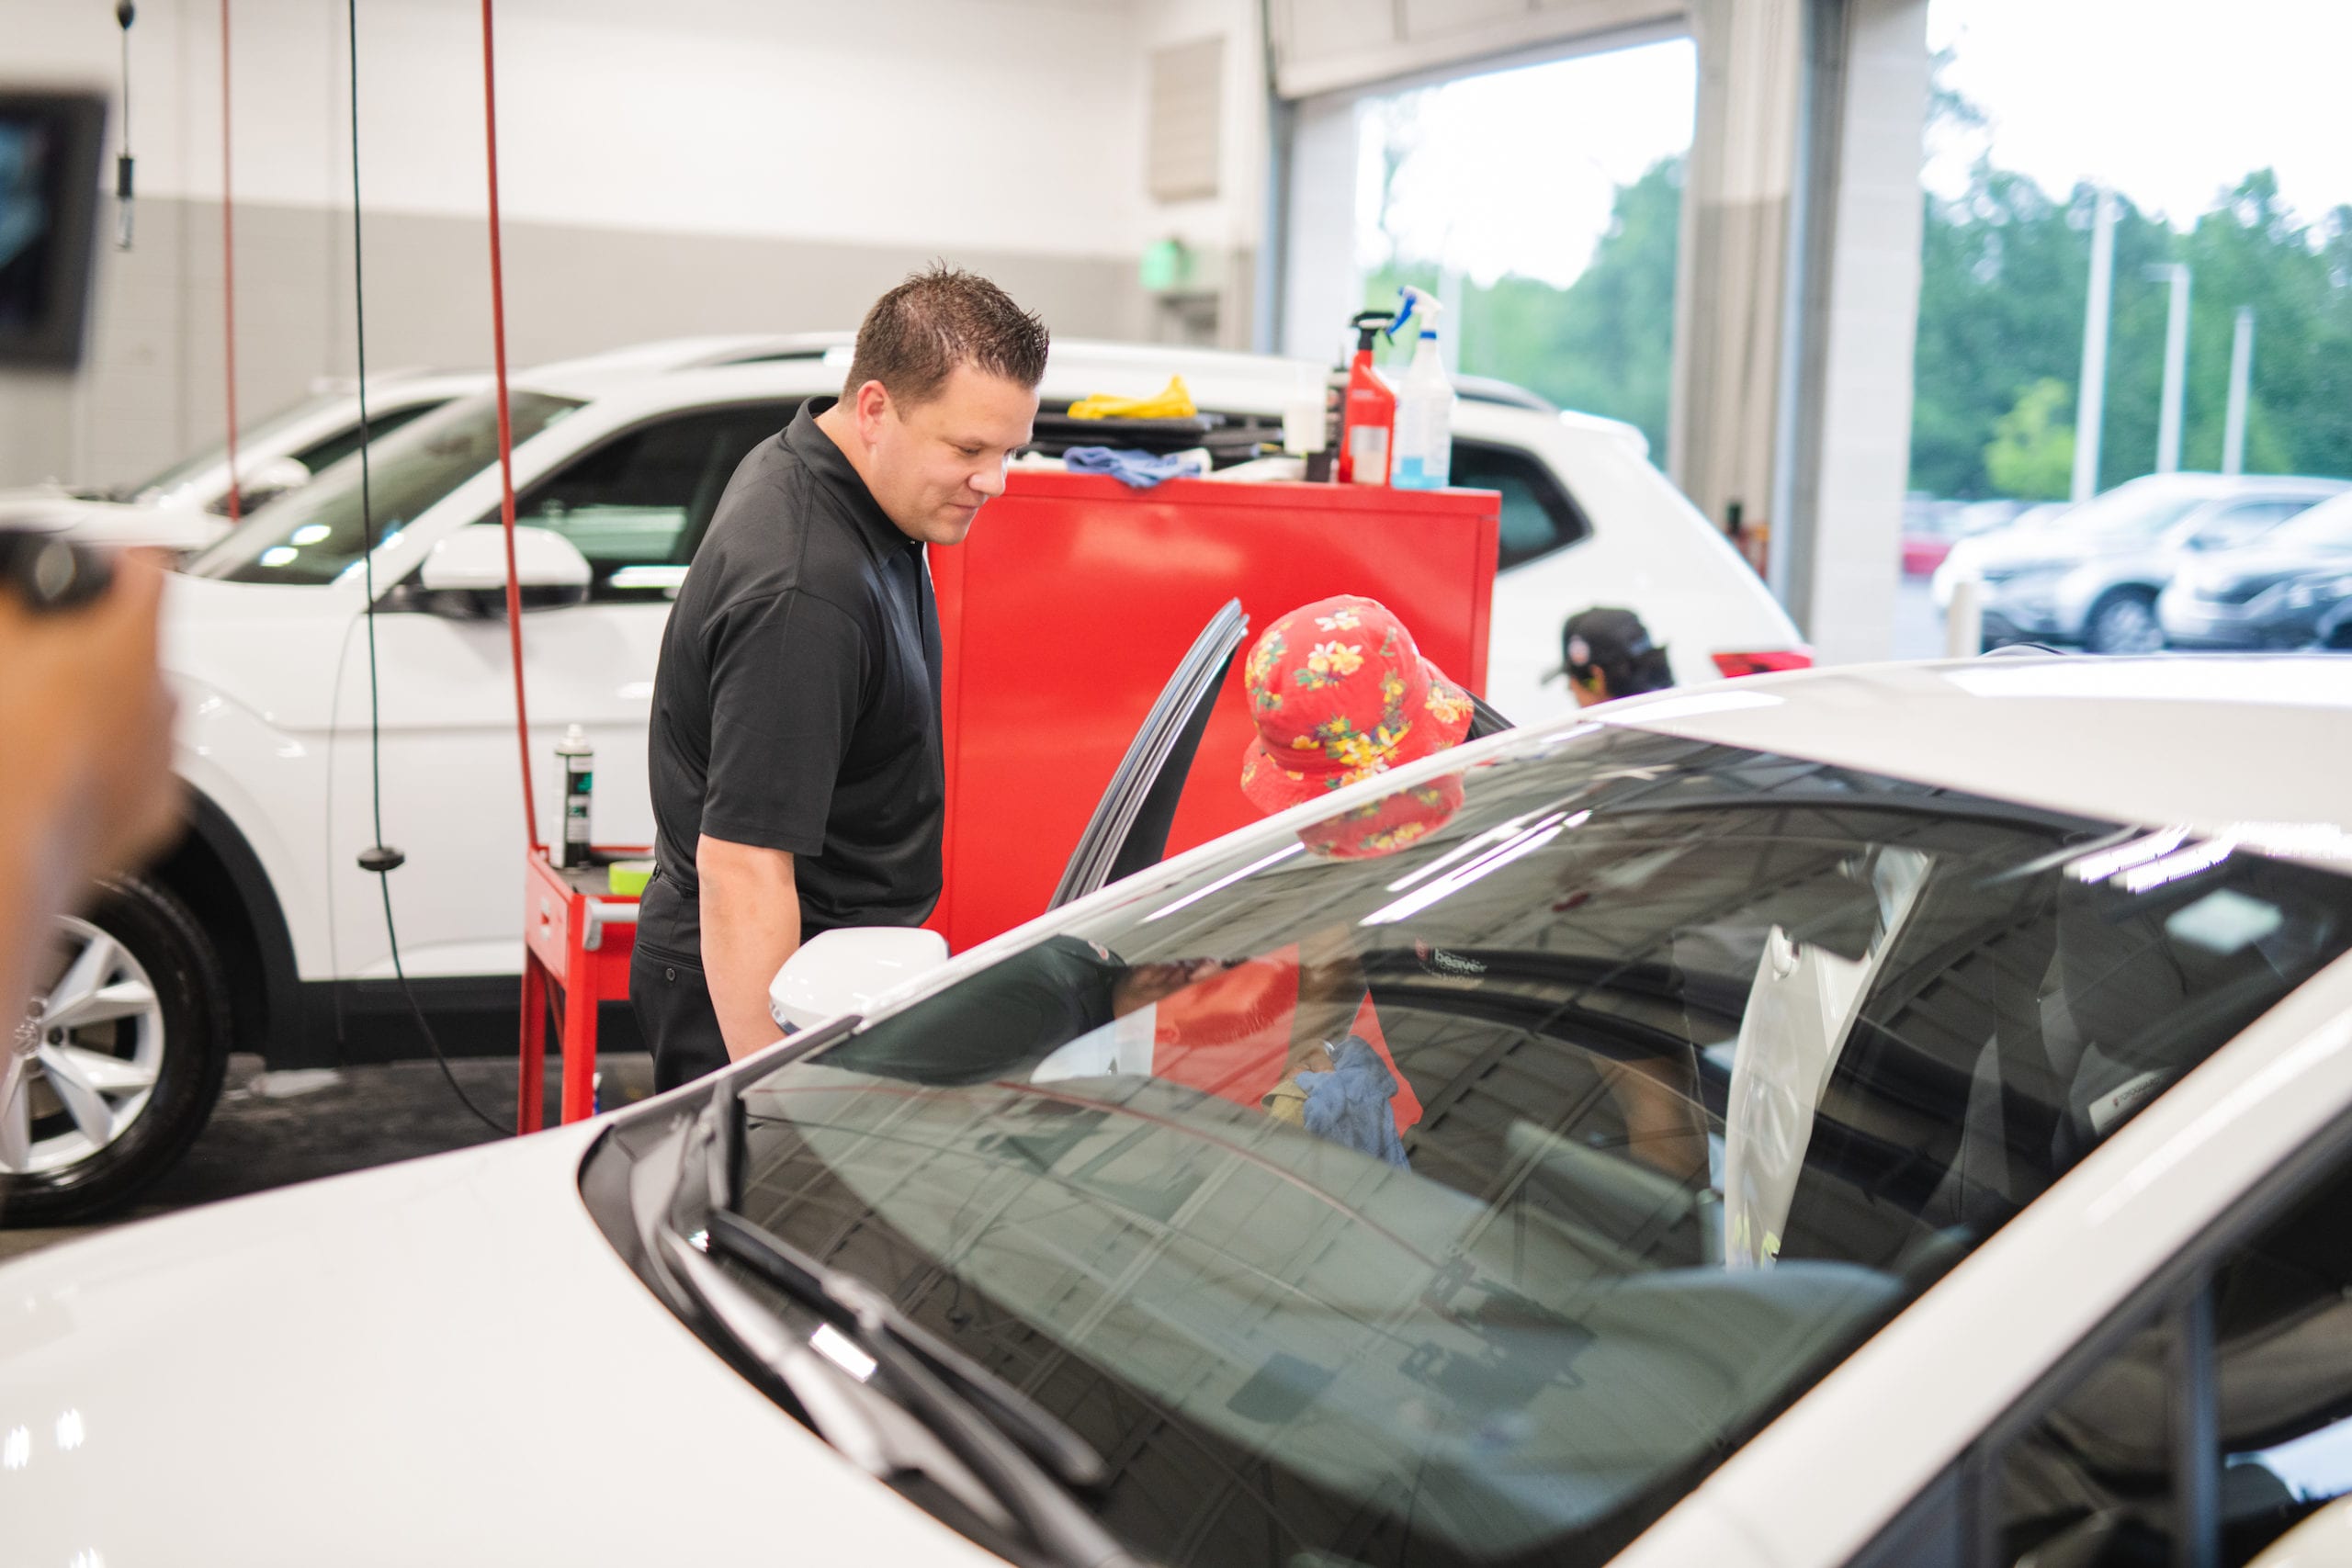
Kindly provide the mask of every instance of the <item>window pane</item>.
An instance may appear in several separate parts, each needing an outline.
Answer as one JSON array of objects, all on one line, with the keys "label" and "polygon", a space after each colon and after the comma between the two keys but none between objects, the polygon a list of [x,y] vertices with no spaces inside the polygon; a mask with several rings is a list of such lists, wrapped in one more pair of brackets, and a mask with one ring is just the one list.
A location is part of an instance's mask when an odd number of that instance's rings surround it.
[{"label": "window pane", "polygon": [[[362,433],[359,425],[356,424],[293,455],[314,476],[359,449]],[[436,401],[411,405],[387,413],[371,413],[366,431],[371,446],[442,405]]]},{"label": "window pane", "polygon": [[640,427],[591,451],[530,489],[517,502],[517,522],[560,532],[580,549],[594,570],[593,592],[598,598],[661,597],[661,591],[619,575],[633,568],[684,567],[699,529],[746,452],[784,423],[778,408],[707,410]]},{"label": "window pane", "polygon": [[2143,1329],[2079,1382],[2035,1427],[2009,1447],[1999,1473],[1998,1563],[2018,1565],[2064,1564],[2071,1568],[2162,1568],[2172,1562],[2176,1501],[2171,1435],[2174,1334],[2169,1320]]},{"label": "window pane", "polygon": [[2218,1407],[2223,1451],[2221,1487],[2224,1563],[2244,1563],[2304,1518],[2339,1499],[2352,1499],[2352,1170],[2324,1183],[2217,1273],[2214,1289]]},{"label": "window pane", "polygon": [[1505,570],[1582,539],[1589,533],[1589,525],[1546,469],[1522,454],[1477,443],[1457,442],[1454,446],[1451,480],[1456,487],[1494,490],[1500,492],[1499,568]]}]

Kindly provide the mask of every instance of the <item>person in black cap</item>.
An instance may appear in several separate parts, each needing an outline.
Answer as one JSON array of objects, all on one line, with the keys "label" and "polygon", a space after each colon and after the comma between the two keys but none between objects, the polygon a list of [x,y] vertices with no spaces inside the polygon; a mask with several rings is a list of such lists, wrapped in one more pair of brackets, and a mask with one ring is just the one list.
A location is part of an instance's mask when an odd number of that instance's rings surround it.
[{"label": "person in black cap", "polygon": [[1570,617],[1563,626],[1564,670],[1579,707],[1671,687],[1674,683],[1666,650],[1656,644],[1639,617],[1628,609],[1595,606]]},{"label": "person in black cap", "polygon": [[884,294],[861,324],[842,398],[811,400],[785,431],[752,450],[727,487],[667,624],[654,684],[648,758],[658,866],[641,904],[630,974],[630,998],[655,1060],[656,1087],[666,1089],[765,1046],[781,1035],[768,1010],[769,980],[802,942],[840,926],[922,924],[941,894],[944,774],[940,733],[941,637],[924,551],[960,544],[985,502],[1002,491],[1010,457],[1029,441],[1049,343],[1046,326],[986,279],[939,266]]}]

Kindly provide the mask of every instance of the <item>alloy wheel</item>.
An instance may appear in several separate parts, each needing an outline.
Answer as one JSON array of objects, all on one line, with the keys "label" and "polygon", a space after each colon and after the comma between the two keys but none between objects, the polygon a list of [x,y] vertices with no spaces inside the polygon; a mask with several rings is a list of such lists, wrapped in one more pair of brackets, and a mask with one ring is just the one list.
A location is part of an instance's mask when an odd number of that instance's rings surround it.
[{"label": "alloy wheel", "polygon": [[166,1038],[163,1007],[149,972],[124,945],[87,920],[67,916],[56,923],[58,948],[46,992],[39,995],[17,1030],[6,1102],[0,1104],[0,1174],[33,1174],[61,1169],[87,1159],[119,1139],[148,1106],[163,1065]]}]

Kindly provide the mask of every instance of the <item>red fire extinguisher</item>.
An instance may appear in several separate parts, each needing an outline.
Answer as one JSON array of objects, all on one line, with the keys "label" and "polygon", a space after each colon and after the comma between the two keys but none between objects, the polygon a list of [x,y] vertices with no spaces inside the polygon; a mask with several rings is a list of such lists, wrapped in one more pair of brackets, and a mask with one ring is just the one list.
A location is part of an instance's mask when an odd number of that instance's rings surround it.
[{"label": "red fire extinguisher", "polygon": [[1341,439],[1336,462],[1339,482],[1385,486],[1388,483],[1396,399],[1373,368],[1374,335],[1394,326],[1395,313],[1380,310],[1358,312],[1349,322],[1360,334],[1344,392]]}]

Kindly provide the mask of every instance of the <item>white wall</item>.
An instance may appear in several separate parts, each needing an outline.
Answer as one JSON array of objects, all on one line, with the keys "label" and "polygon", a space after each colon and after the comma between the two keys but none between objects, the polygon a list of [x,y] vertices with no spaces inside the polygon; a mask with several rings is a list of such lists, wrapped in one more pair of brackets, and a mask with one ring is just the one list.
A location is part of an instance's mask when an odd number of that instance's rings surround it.
[{"label": "white wall", "polygon": [[[791,0],[504,0],[497,8],[502,205],[513,220],[1122,256],[1136,249],[1143,221],[1140,32],[1128,6],[1085,0],[894,0],[852,6]],[[366,204],[386,213],[477,214],[486,206],[479,7],[466,0],[372,0],[360,9],[361,136]],[[349,200],[345,7],[321,0],[232,0],[233,185],[240,202],[341,208]],[[206,0],[143,0],[131,38],[141,192],[215,199],[220,193],[218,7]],[[113,86],[118,35],[108,6],[47,0],[0,0],[8,74]]]},{"label": "white wall", "polygon": [[[499,133],[511,347],[519,364],[669,333],[847,326],[879,288],[932,255],[990,270],[1067,335],[1147,336],[1153,323],[1136,270],[1144,245],[1174,233],[1226,265],[1231,329],[1244,340],[1264,193],[1263,84],[1256,0],[498,0]],[[78,376],[0,371],[0,485],[51,475],[106,482],[132,477],[212,438],[221,423],[220,14],[216,0],[141,0],[132,37],[133,133],[142,210],[138,248],[101,255],[87,362]],[[232,0],[241,413],[249,419],[301,393],[311,378],[352,369],[348,43],[338,0]],[[371,366],[488,361],[480,8],[474,0],[367,0],[358,38]],[[1145,189],[1148,50],[1217,34],[1227,40],[1221,191],[1216,199],[1161,206]],[[119,32],[102,0],[0,0],[0,77],[116,91]]]}]

